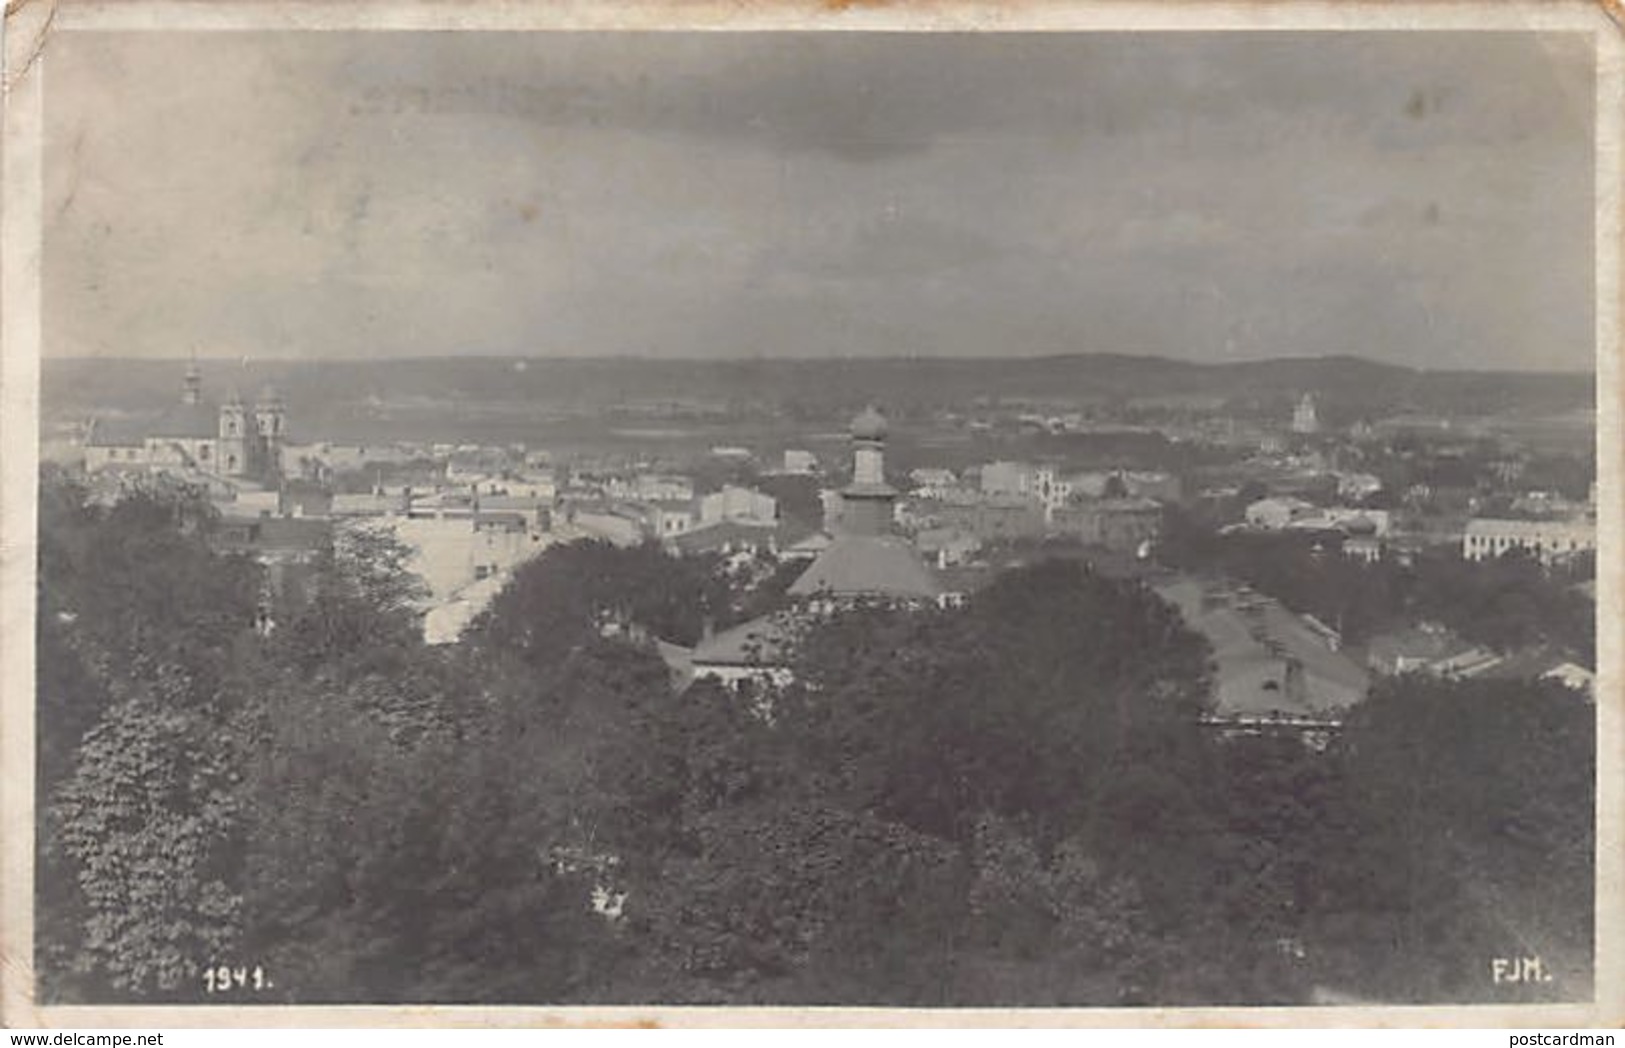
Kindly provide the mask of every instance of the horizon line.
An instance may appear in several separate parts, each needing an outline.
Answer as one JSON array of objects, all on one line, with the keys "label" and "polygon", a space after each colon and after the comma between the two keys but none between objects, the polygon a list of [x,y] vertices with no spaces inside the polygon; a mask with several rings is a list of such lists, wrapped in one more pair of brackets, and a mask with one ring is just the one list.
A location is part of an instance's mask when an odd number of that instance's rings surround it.
[{"label": "horizon line", "polygon": [[182,354],[145,356],[72,355],[40,355],[41,364],[82,362],[171,364],[195,361],[201,364],[278,365],[373,364],[464,361],[685,364],[690,365],[747,364],[960,363],[1014,363],[1097,359],[1130,360],[1204,368],[1238,367],[1265,364],[1321,362],[1349,362],[1416,374],[1488,374],[1503,375],[1596,376],[1597,364],[1576,368],[1484,366],[1472,367],[1430,367],[1391,362],[1357,354],[1260,356],[1218,361],[1184,358],[1152,353],[1140,354],[1117,351],[1087,351],[1008,356],[951,355],[929,356],[914,354],[880,355],[743,357],[739,356],[656,356],[644,354],[575,354],[545,355],[510,353],[414,354],[395,356],[284,356],[208,355],[188,352]]}]

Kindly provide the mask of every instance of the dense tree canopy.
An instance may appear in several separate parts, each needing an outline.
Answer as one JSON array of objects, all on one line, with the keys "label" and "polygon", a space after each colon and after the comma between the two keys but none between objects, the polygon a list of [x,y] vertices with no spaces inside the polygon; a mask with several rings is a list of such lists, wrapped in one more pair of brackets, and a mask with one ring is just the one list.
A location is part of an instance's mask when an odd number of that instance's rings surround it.
[{"label": "dense tree canopy", "polygon": [[677,558],[666,554],[656,542],[623,549],[603,540],[584,540],[554,549],[517,569],[513,579],[471,629],[475,637],[539,666],[557,660],[592,637],[609,630],[639,626],[655,636],[681,644],[694,644],[707,622],[725,611],[729,593],[712,557]]},{"label": "dense tree canopy", "polygon": [[1243,533],[1220,535],[1174,513],[1158,555],[1172,566],[1213,571],[1245,581],[1296,610],[1311,613],[1342,633],[1347,643],[1359,644],[1384,631],[1423,621],[1439,622],[1465,639],[1505,652],[1540,644],[1567,651],[1588,665],[1594,665],[1595,603],[1572,587],[1591,567],[1589,558],[1577,558],[1576,565],[1545,568],[1534,557],[1515,552],[1478,562],[1465,560],[1455,549],[1429,549],[1405,564],[1389,557],[1370,564],[1337,552],[1338,538],[1304,533]]},{"label": "dense tree canopy", "polygon": [[[711,614],[739,614],[744,597],[715,560],[585,543],[551,549],[516,575],[463,644],[424,645],[401,549],[386,533],[341,533],[267,637],[255,617],[271,580],[253,562],[214,551],[207,508],[192,492],[151,488],[103,506],[66,478],[47,475],[42,493],[39,662],[40,918],[36,926],[43,995],[48,1000],[213,1000],[200,975],[211,964],[262,966],[271,985],[233,998],[290,1001],[857,1003],[904,1005],[1299,1003],[1318,986],[1388,1000],[1494,1000],[1584,997],[1589,977],[1593,707],[1562,687],[1399,680],[1380,689],[1324,753],[1285,735],[1227,737],[1207,725],[1207,649],[1140,583],[1106,578],[1075,557],[1013,568],[960,608],[908,611],[871,606],[804,618],[790,686],[733,689],[705,679],[678,689],[652,638],[693,641]],[[1546,958],[1555,982],[1507,989],[1488,981],[1488,958],[1518,951]]]}]

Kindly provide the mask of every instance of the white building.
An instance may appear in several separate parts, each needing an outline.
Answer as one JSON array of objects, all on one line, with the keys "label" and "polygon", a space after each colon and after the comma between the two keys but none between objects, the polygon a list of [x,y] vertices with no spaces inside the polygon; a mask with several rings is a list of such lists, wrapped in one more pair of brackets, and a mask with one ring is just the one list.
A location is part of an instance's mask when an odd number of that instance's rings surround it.
[{"label": "white building", "polygon": [[699,525],[704,526],[726,521],[771,526],[777,522],[777,500],[771,496],[756,490],[728,484],[719,491],[702,497],[698,503]]},{"label": "white building", "polygon": [[1319,432],[1320,428],[1317,409],[1314,396],[1306,393],[1295,407],[1292,422],[1292,432],[1300,434],[1313,434]]},{"label": "white building", "polygon": [[657,538],[669,538],[684,534],[694,529],[697,522],[694,505],[691,500],[650,502],[641,507],[649,534]]},{"label": "white building", "polygon": [[1474,561],[1498,557],[1514,549],[1534,554],[1544,564],[1579,552],[1596,549],[1596,532],[1594,523],[1582,520],[1524,520],[1476,519],[1468,522],[1463,537],[1463,558]]},{"label": "white building", "polygon": [[810,475],[818,472],[819,466],[816,456],[810,451],[799,449],[786,449],[783,454],[782,472],[786,474],[799,475]]},{"label": "white building", "polygon": [[521,512],[498,512],[401,518],[392,522],[397,537],[415,551],[409,567],[427,583],[434,601],[444,601],[472,583],[507,571],[541,552],[547,544],[542,534],[532,530]]},{"label": "white building", "polygon": [[1312,503],[1293,497],[1266,497],[1248,505],[1244,512],[1245,521],[1251,527],[1269,530],[1279,530],[1287,527],[1295,521],[1317,514],[1317,509]]},{"label": "white building", "polygon": [[1337,493],[1340,498],[1350,501],[1359,501],[1381,492],[1383,485],[1381,479],[1371,473],[1359,472],[1337,474]]},{"label": "white building", "polygon": [[652,473],[638,473],[629,485],[622,486],[617,482],[612,482],[610,489],[613,495],[641,501],[673,502],[691,500],[695,497],[693,482],[689,477],[674,474]]},{"label": "white building", "polygon": [[909,476],[913,486],[911,493],[915,498],[940,499],[959,488],[959,479],[953,470],[941,468],[918,468],[911,471]]},{"label": "white building", "polygon": [[982,493],[992,495],[1029,497],[1033,494],[1037,479],[1038,468],[1030,463],[1007,461],[997,461],[981,466],[980,476]]},{"label": "white building", "polygon": [[1383,538],[1387,537],[1391,530],[1391,514],[1385,510],[1355,508],[1351,507],[1327,507],[1313,509],[1308,513],[1295,516],[1283,527],[1293,530],[1340,530]]}]

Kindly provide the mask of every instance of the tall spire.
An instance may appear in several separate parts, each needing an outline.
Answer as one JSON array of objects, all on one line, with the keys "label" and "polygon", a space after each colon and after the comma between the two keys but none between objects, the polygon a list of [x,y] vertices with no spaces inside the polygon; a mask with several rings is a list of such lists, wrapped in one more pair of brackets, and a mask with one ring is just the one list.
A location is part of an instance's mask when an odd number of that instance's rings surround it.
[{"label": "tall spire", "polygon": [[201,400],[201,372],[195,349],[193,349],[185,374],[183,389],[183,403],[191,405],[199,404]]}]

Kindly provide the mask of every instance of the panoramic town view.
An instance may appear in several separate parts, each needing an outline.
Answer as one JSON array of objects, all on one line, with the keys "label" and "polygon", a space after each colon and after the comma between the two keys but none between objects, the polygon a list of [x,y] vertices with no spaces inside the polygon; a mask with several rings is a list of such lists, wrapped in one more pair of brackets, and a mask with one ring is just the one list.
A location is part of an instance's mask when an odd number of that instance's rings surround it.
[{"label": "panoramic town view", "polygon": [[[227,42],[205,59],[186,42],[89,40],[63,52],[62,102],[41,397],[38,588],[35,969],[43,1002],[1042,1006],[1322,1005],[1579,1001],[1592,998],[1598,471],[1589,284],[1589,197],[1564,206],[1540,187],[1589,162],[1590,113],[1562,109],[1564,69],[1589,67],[1558,40],[1140,42],[1188,74],[1170,95],[1098,41],[703,41],[662,40]],[[206,173],[175,172],[82,101],[181,65],[233,97],[291,62],[334,78],[285,137],[133,106],[134,126],[232,144]],[[944,114],[926,103],[941,63],[998,85],[1000,103]],[[429,191],[419,177],[474,148],[501,168]],[[1502,176],[1445,196],[1467,158],[1504,144]],[[1175,156],[1261,181],[1190,180],[1153,158]],[[248,193],[275,164],[297,164],[296,188],[265,199]],[[1083,233],[1063,173],[1108,215]],[[1293,93],[1326,77],[1370,90]],[[1510,94],[1497,79],[1520,60],[1528,82]],[[533,176],[541,204],[502,195]],[[1163,106],[1204,115],[1171,130]]]}]

